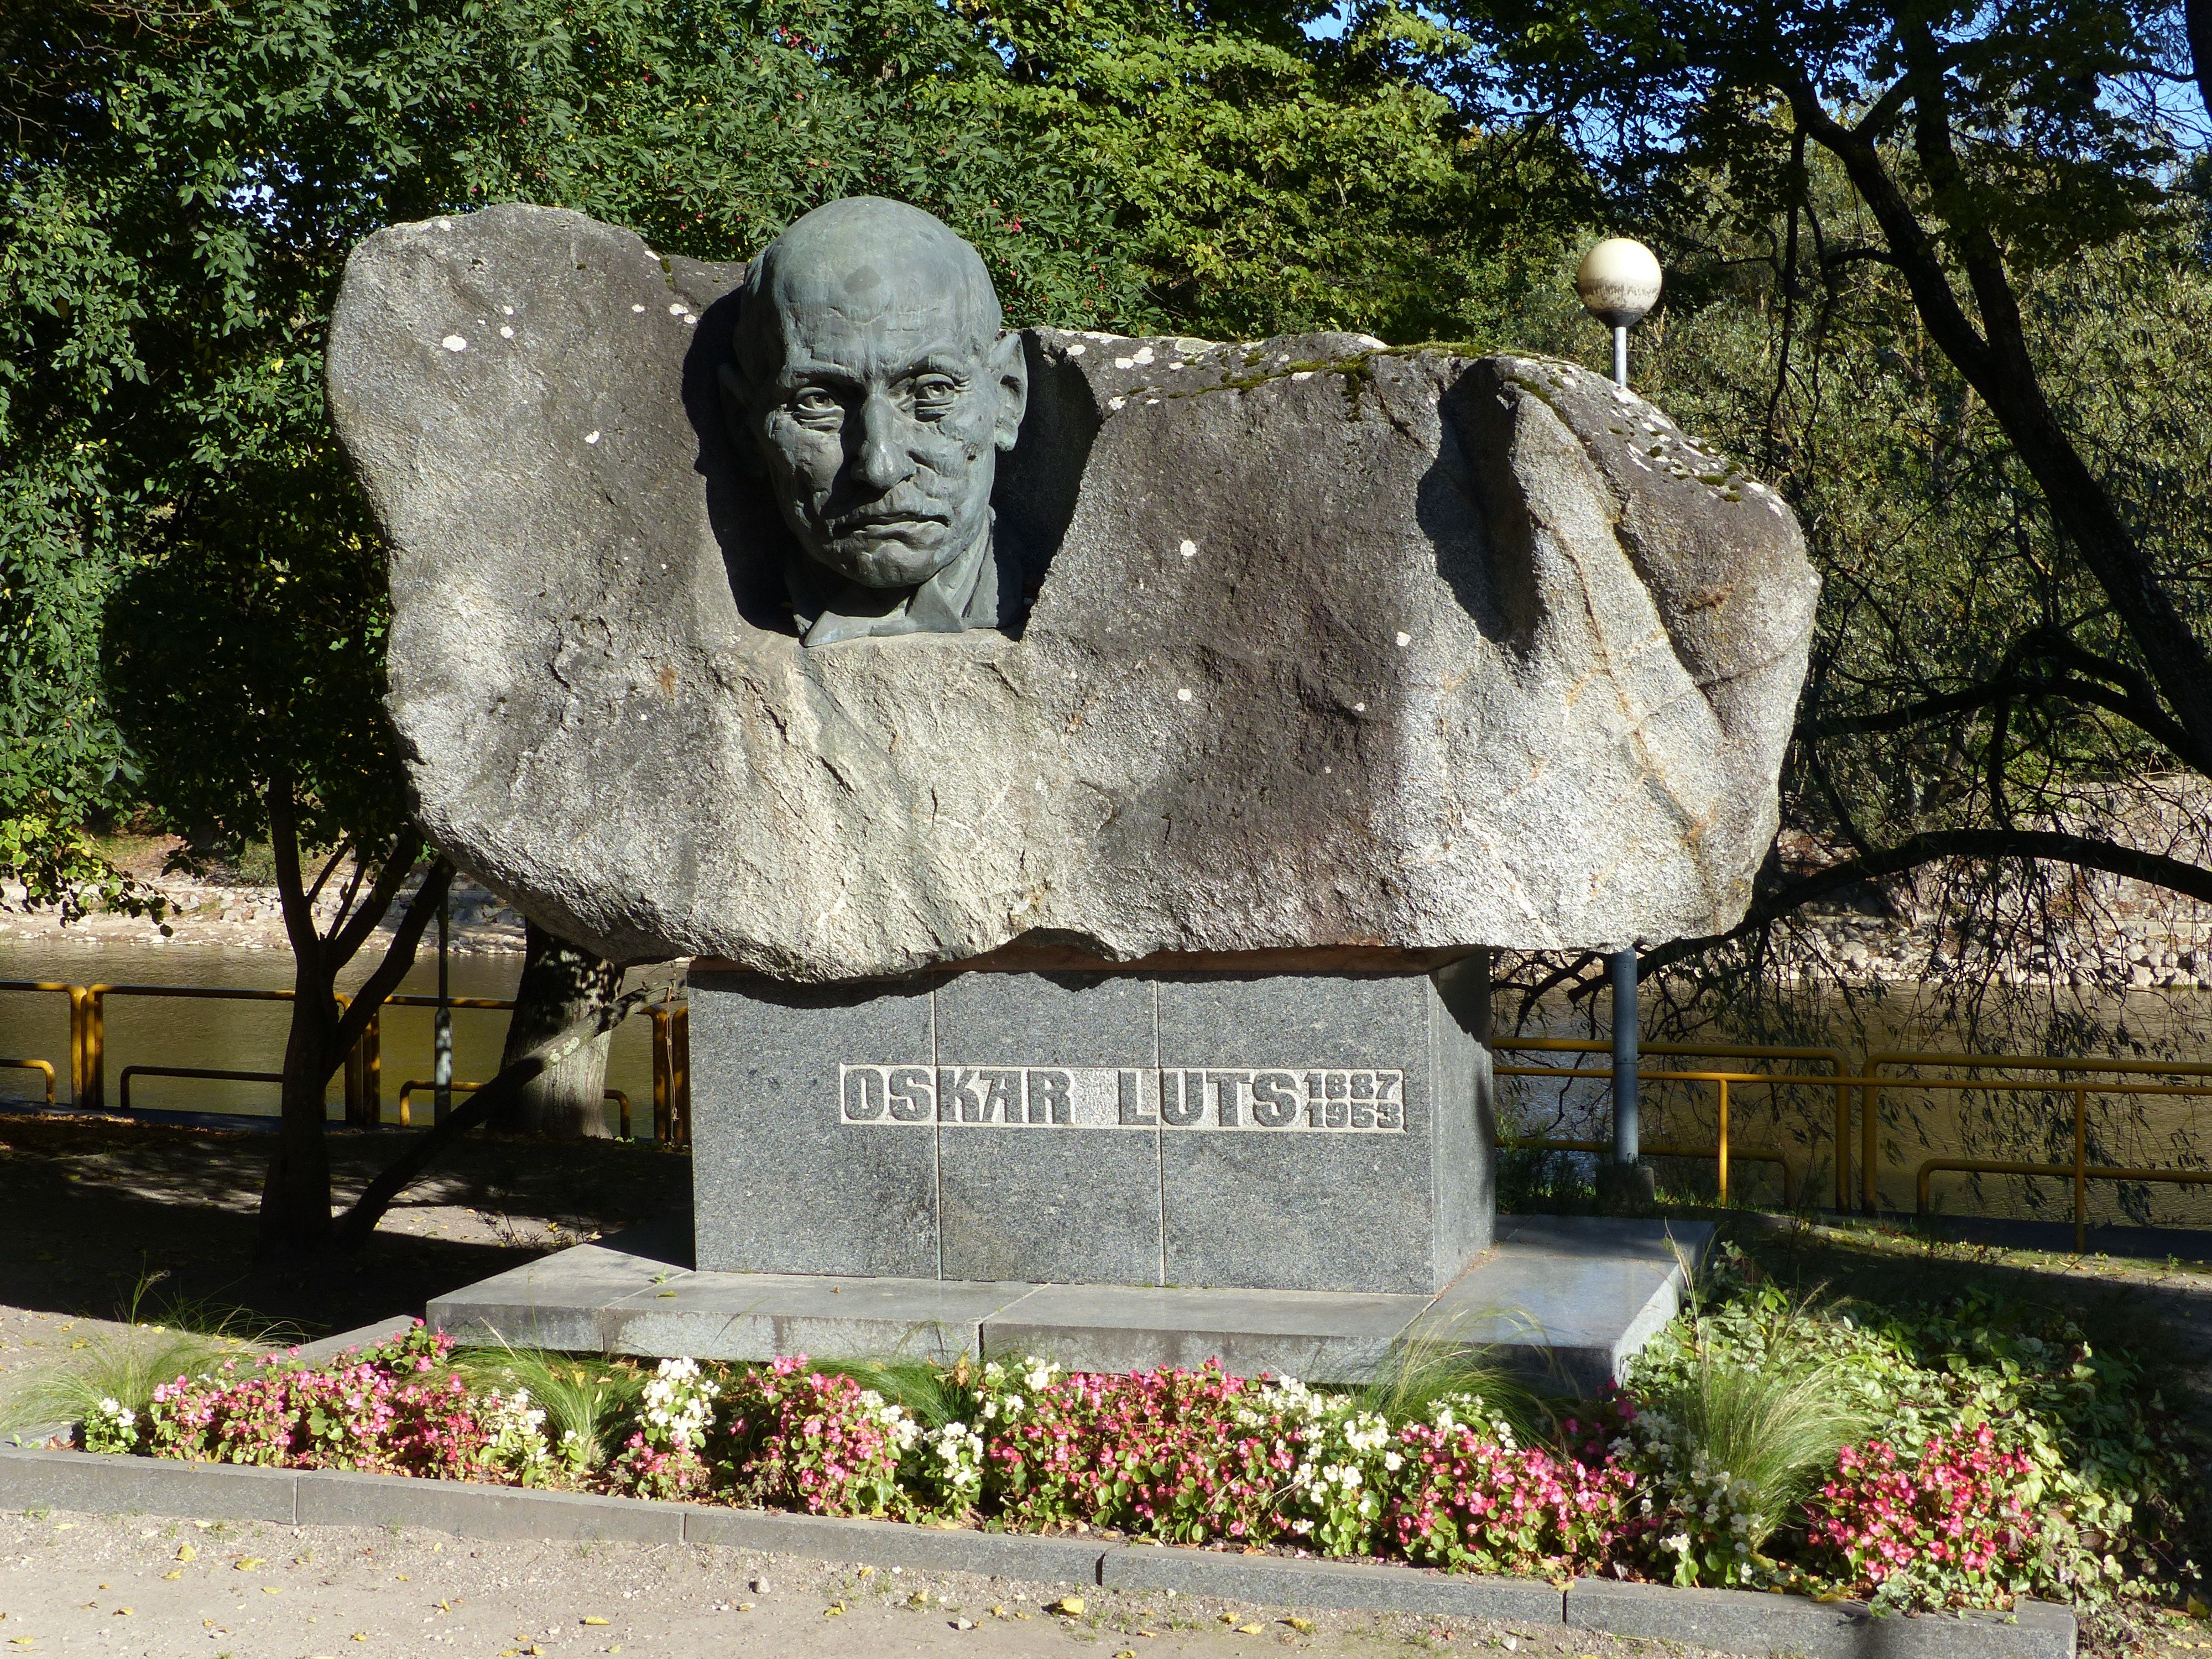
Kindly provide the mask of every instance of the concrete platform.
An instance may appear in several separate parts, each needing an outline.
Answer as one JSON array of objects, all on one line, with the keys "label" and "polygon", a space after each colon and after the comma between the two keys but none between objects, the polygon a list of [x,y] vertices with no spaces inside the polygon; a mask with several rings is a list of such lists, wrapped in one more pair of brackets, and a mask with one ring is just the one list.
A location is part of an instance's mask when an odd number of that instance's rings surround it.
[{"label": "concrete platform", "polygon": [[1042,1356],[1075,1370],[1131,1370],[1218,1361],[1235,1375],[1275,1372],[1324,1382],[1367,1381],[1401,1340],[1494,1351],[1523,1373],[1583,1394],[1598,1389],[1677,1310],[1685,1271],[1710,1243],[1711,1224],[1501,1215],[1493,1247],[1437,1297],[1356,1292],[1104,1285],[694,1271],[669,1244],[675,1229],[575,1247],[431,1301],[427,1321],[459,1340],[659,1357],[754,1360],[799,1352],[823,1358]]}]

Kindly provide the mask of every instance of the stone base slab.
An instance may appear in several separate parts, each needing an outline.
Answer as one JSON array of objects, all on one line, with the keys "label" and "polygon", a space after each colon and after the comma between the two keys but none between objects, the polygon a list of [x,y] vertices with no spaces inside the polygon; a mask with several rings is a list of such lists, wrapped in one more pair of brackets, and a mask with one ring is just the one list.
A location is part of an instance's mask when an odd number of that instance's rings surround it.
[{"label": "stone base slab", "polygon": [[1606,1632],[1747,1655],[1794,1654],[1823,1659],[2075,1659],[2076,1620],[2063,1607],[2021,1601],[2013,1613],[1874,1617],[1863,1603],[1581,1579],[1562,1590],[1540,1581],[1442,1573],[1431,1569],[1059,1539],[347,1473],[291,1471],[61,1451],[0,1449],[0,1507],[263,1521],[294,1526],[421,1528],[490,1540],[538,1539],[721,1546],[825,1560],[969,1572],[1035,1583],[1152,1589],[1279,1607],[1442,1613],[1531,1626]]},{"label": "stone base slab", "polygon": [[758,1360],[799,1352],[830,1360],[904,1355],[948,1361],[963,1353],[1003,1358],[1036,1353],[1073,1369],[1123,1371],[1218,1362],[1234,1375],[1268,1372],[1337,1383],[1369,1380],[1401,1338],[1495,1351],[1523,1371],[1584,1395],[1599,1389],[1676,1310],[1685,1273],[1711,1241],[1711,1224],[1575,1218],[1499,1217],[1495,1244],[1439,1295],[1107,1285],[696,1271],[617,1241],[574,1247],[432,1301],[428,1322],[461,1340],[663,1357]]}]

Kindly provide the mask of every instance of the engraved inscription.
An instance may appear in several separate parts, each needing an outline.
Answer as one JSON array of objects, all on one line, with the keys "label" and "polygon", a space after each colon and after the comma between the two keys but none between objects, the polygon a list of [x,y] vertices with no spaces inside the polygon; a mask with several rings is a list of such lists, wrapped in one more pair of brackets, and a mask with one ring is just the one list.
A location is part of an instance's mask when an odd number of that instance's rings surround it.
[{"label": "engraved inscription", "polygon": [[1310,1066],[1204,1068],[888,1066],[846,1064],[840,1066],[840,1119],[848,1124],[1005,1125],[1068,1128],[1156,1127],[1198,1131],[1395,1133],[1405,1130],[1403,1071]]}]

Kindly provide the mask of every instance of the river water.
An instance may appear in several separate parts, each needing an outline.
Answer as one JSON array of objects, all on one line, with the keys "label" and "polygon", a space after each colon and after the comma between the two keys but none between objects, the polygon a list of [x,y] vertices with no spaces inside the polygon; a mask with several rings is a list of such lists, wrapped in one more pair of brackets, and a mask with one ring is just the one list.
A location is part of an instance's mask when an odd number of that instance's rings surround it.
[{"label": "river water", "polygon": [[[110,995],[106,1000],[106,1088],[109,1109],[119,1105],[121,1071],[134,1063],[274,1073],[280,1068],[289,1016],[289,1003]],[[289,990],[294,962],[289,951],[74,939],[0,940],[0,980]],[[66,1103],[70,1090],[68,1002],[63,994],[0,991],[0,1057],[46,1059],[56,1067],[58,1099]],[[132,1079],[133,1107],[274,1116],[278,1091],[273,1083],[143,1077]],[[433,1010],[387,1007],[381,1020],[382,1097],[387,1120],[394,1119],[402,1084],[431,1078]],[[614,1033],[606,1085],[629,1095],[635,1134],[650,1135],[652,1124],[650,1025],[641,1015]],[[481,1083],[497,1070],[508,1017],[505,1011],[458,1009],[453,1013],[455,1079]],[[448,992],[455,997],[512,998],[523,963],[520,952],[454,953],[449,957]],[[434,948],[422,952],[401,988],[407,994],[434,994],[437,975]],[[0,1099],[31,1097],[43,1091],[42,1081],[33,1073],[0,1068]],[[342,991],[356,988],[380,957],[374,940],[339,981]],[[410,1097],[412,1121],[425,1123],[431,1114],[426,1090]],[[336,1079],[329,1093],[334,1111],[342,1096]]]}]

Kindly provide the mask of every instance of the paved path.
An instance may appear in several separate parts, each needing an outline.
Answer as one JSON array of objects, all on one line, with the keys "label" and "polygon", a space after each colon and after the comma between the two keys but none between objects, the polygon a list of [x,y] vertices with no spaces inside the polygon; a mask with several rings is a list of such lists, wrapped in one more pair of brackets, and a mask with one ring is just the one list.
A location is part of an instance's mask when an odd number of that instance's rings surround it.
[{"label": "paved path", "polygon": [[[902,1653],[1212,1659],[1291,1653],[1373,1659],[1426,1652],[1695,1658],[1705,1650],[1548,1630],[1406,1616],[1312,1612],[1301,1631],[1279,1610],[1161,1593],[1050,1587],[963,1575],[859,1569],[701,1547],[482,1542],[422,1533],[18,1513],[0,1518],[0,1654],[91,1653],[161,1659],[509,1659],[618,1655],[635,1659],[723,1654],[800,1659],[860,1659]],[[1044,1611],[1064,1592],[1083,1596],[1084,1614],[1071,1620]]]}]

